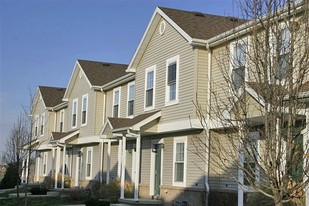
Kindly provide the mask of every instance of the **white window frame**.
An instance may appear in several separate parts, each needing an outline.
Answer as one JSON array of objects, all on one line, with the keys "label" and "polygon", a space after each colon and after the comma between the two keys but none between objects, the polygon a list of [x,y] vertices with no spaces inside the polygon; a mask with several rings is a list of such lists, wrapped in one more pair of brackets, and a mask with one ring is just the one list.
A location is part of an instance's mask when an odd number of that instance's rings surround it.
[{"label": "white window frame", "polygon": [[[93,147],[87,147],[86,160],[86,164],[85,173],[86,179],[92,179],[92,175],[93,159]],[[88,177],[88,165],[90,165],[90,166],[89,170],[90,168],[89,174],[90,174]],[[91,152],[90,161],[89,163],[89,152]]]},{"label": "white window frame", "polygon": [[[85,126],[87,125],[88,109],[88,94],[86,94],[82,96],[82,100],[81,115],[81,126]],[[85,114],[86,112],[85,116],[86,114],[85,118],[85,122],[83,124],[83,112],[85,111]],[[84,99],[86,99],[86,106],[85,110],[84,110]]]},{"label": "white window frame", "polygon": [[115,95],[117,91],[119,95],[118,98],[118,111],[117,118],[121,117],[120,116],[120,112],[121,100],[121,87],[116,87],[118,88],[114,88],[113,91],[113,101],[112,112],[112,116],[115,117],[114,114],[114,107],[117,105],[115,101]]},{"label": "white window frame", "polygon": [[44,136],[45,126],[45,113],[42,113],[40,117],[40,125],[39,132],[40,136]]},{"label": "white window frame", "polygon": [[[144,111],[146,111],[153,110],[155,107],[155,98],[156,94],[155,96],[156,90],[156,65],[150,67],[145,70],[145,84],[144,101]],[[148,107],[146,106],[147,94],[147,83],[148,73],[151,73],[149,72],[153,72],[153,88],[152,86],[153,91],[152,106],[148,106]]]},{"label": "white window frame", "polygon": [[[173,105],[178,103],[179,93],[179,67],[180,69],[179,60],[180,56],[178,55],[176,56],[175,56],[166,60],[166,74],[165,91],[165,106]],[[172,63],[176,63],[176,80],[175,84],[176,88],[175,88],[176,90],[175,99],[171,100],[170,97],[170,87],[168,84],[168,73],[169,65],[174,64]]]},{"label": "white window frame", "polygon": [[241,93],[242,86],[239,87],[238,90],[235,90],[235,86],[233,78],[233,71],[238,68],[241,68],[239,67],[235,67],[234,61],[236,60],[234,59],[235,53],[235,47],[236,47],[241,44],[246,44],[245,58],[244,71],[244,76],[243,85],[247,80],[248,82],[248,61],[249,43],[249,37],[246,37],[230,43],[230,52],[231,56],[230,61],[230,75],[231,83],[230,87],[232,92],[233,90],[239,93]]},{"label": "white window frame", "polygon": [[[187,169],[187,136],[183,136],[181,137],[176,137],[174,138],[173,149],[173,177],[172,184],[173,186],[186,187],[186,183]],[[176,157],[176,149],[177,143],[184,143],[184,167],[183,176],[183,180],[184,181],[180,182],[175,181],[175,173],[176,167],[175,169]]]},{"label": "white window frame", "polygon": [[47,176],[48,172],[47,174],[48,159],[48,152],[44,152],[43,155],[43,166],[42,170],[43,168],[42,174],[45,176]]},{"label": "white window frame", "polygon": [[[59,132],[64,132],[64,120],[65,110],[64,109],[60,111],[59,124]],[[61,128],[61,122],[62,124],[62,131]]]},{"label": "white window frame", "polygon": [[[127,117],[133,117],[134,113],[134,109],[135,97],[135,81],[131,82],[130,82],[127,87]],[[133,99],[130,99],[130,89],[133,85],[134,87],[134,95]],[[133,110],[132,114],[129,114],[129,111],[130,107],[129,109],[130,104],[128,103],[131,101],[133,101]]]},{"label": "white window frame", "polygon": [[[78,113],[78,98],[77,98],[73,100],[72,105],[72,111],[71,118],[72,118],[71,122],[71,126],[72,128],[76,128],[77,127]],[[76,115],[75,120],[75,125],[73,125],[74,121],[74,117],[73,119],[74,114]],[[74,104],[76,104],[75,111],[74,110]]]}]

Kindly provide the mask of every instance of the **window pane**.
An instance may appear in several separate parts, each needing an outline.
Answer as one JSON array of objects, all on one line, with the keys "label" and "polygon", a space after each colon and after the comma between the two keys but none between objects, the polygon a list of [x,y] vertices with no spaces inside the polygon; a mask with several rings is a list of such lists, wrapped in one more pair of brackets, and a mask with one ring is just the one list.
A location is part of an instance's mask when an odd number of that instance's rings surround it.
[{"label": "window pane", "polygon": [[175,181],[178,182],[183,182],[184,178],[184,163],[175,163]]},{"label": "window pane", "polygon": [[113,111],[113,117],[116,117],[117,119],[118,115],[118,107],[120,106],[116,105],[115,104]]},{"label": "window pane", "polygon": [[176,146],[176,159],[177,163],[179,161],[184,161],[184,143],[177,143]]},{"label": "window pane", "polygon": [[128,102],[128,115],[133,115],[134,109],[134,100],[132,100]]},{"label": "window pane", "polygon": [[176,62],[173,63],[168,66],[168,85],[172,84],[176,82]]},{"label": "window pane", "polygon": [[146,107],[149,107],[153,105],[153,89],[150,89],[146,91]]},{"label": "window pane", "polygon": [[118,105],[119,103],[119,91],[115,91],[114,96],[114,105]]},{"label": "window pane", "polygon": [[86,111],[87,107],[87,98],[83,98],[83,106],[82,110],[85,111]]},{"label": "window pane", "polygon": [[129,88],[129,100],[134,100],[135,92],[135,85],[131,85]]},{"label": "window pane", "polygon": [[73,114],[72,121],[72,126],[76,126],[76,114]]},{"label": "window pane", "polygon": [[152,89],[153,87],[154,72],[155,71],[151,71],[147,73],[147,88],[145,89],[149,90],[147,89]]},{"label": "window pane", "polygon": [[171,101],[172,100],[176,100],[176,83],[172,83],[174,84],[170,84],[169,89],[170,90],[169,93],[169,100]]},{"label": "window pane", "polygon": [[91,164],[87,164],[87,177],[90,177],[90,172]]},{"label": "window pane", "polygon": [[82,114],[82,124],[85,124],[86,122],[86,111],[83,111]]},{"label": "window pane", "polygon": [[237,68],[233,69],[233,74],[232,72],[233,79],[232,79],[235,91],[236,90],[238,90],[244,82],[245,76],[245,67],[244,66]]}]

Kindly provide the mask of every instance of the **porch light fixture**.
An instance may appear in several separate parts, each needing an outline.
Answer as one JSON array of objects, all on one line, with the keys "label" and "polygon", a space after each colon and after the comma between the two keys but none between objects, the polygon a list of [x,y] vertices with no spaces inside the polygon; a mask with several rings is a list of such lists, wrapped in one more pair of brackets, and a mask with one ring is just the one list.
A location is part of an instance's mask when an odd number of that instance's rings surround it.
[{"label": "porch light fixture", "polygon": [[81,157],[82,155],[82,151],[78,151],[77,153],[77,157]]}]

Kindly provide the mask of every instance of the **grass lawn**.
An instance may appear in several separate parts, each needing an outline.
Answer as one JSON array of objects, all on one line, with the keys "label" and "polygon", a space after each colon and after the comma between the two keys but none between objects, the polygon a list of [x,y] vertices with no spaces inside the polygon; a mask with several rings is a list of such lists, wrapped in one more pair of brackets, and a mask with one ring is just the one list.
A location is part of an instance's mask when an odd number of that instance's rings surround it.
[{"label": "grass lawn", "polygon": [[[47,206],[56,205],[75,204],[81,204],[80,202],[76,202],[72,201],[68,198],[50,197],[42,197],[44,198],[38,197],[28,198],[28,205],[31,206]],[[3,206],[18,206],[17,201],[17,199],[13,198],[10,199],[0,200],[0,205]],[[24,204],[24,198],[21,198],[19,204],[21,206],[25,205]]]}]

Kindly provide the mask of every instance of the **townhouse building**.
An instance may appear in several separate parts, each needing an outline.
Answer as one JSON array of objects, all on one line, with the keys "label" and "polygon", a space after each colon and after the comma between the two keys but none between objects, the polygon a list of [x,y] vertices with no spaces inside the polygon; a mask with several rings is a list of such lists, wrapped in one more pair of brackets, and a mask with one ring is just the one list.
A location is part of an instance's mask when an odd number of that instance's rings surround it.
[{"label": "townhouse building", "polygon": [[[231,63],[230,55],[226,54],[226,47],[231,51],[236,51],[238,47],[242,47],[243,39],[250,38],[250,29],[251,23],[244,20],[227,17],[160,7],[157,7],[129,65],[81,60],[77,60],[67,88],[39,87],[32,112],[35,119],[33,127],[37,153],[36,164],[36,181],[42,181],[52,175],[66,174],[61,176],[61,184],[53,183],[54,188],[65,187],[65,175],[69,177],[71,187],[91,187],[92,182],[106,184],[115,179],[120,180],[121,188],[120,201],[126,202],[124,187],[126,181],[134,183],[134,193],[133,204],[142,198],[161,199],[165,205],[205,205],[210,191],[238,195],[238,205],[244,205],[244,193],[250,192],[250,188],[239,186],[246,181],[243,174],[235,180],[220,167],[212,157],[216,155],[209,147],[210,138],[220,138],[223,155],[237,162],[240,158],[236,155],[223,154],[229,146],[229,125],[223,125],[214,109],[219,96],[223,102],[220,114],[231,114],[236,105],[230,105],[230,95],[225,96],[227,91],[233,90],[249,104],[249,118],[254,128],[263,125],[261,109],[264,105],[260,84],[256,83],[250,74],[249,64],[240,61],[236,64]],[[222,64],[229,69],[228,76],[233,80],[230,85],[222,72]],[[301,90],[304,98],[307,94],[308,88],[305,83]],[[299,118],[306,121],[306,106]],[[258,131],[252,129],[249,135],[258,136]],[[201,122],[201,107],[206,114]]]}]

